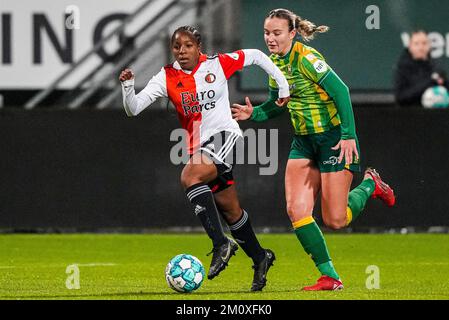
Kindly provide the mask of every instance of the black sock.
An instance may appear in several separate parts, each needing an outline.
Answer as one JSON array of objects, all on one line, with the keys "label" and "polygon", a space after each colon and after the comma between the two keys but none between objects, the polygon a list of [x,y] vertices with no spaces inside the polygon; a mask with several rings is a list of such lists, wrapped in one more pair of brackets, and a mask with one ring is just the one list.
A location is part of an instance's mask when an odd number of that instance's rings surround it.
[{"label": "black sock", "polygon": [[253,261],[256,264],[260,263],[264,259],[265,255],[265,250],[261,246],[255,234],[250,222],[247,212],[243,209],[243,214],[239,221],[229,226],[231,233],[234,238],[244,251]]},{"label": "black sock", "polygon": [[224,233],[219,217],[218,211],[216,207],[213,195],[209,187],[206,184],[200,183],[189,187],[186,191],[186,195],[194,207],[194,212],[200,220],[206,232],[212,241],[215,248],[227,242],[229,240]]}]

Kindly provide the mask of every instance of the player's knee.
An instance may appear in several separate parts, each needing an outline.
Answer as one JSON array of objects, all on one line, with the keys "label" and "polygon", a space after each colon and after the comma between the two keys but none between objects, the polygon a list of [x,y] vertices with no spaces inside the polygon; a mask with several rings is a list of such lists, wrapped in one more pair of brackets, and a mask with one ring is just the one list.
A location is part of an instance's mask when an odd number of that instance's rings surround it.
[{"label": "player's knee", "polygon": [[295,222],[309,216],[313,209],[310,205],[305,202],[301,202],[295,201],[289,202],[288,200],[287,205],[287,213],[289,217],[292,222]]},{"label": "player's knee", "polygon": [[225,211],[221,211],[223,217],[228,224],[233,224],[240,220],[240,219],[242,216],[242,209],[238,208],[233,209]]},{"label": "player's knee", "polygon": [[184,189],[186,189],[193,185],[200,183],[204,183],[204,179],[202,179],[201,175],[196,174],[190,170],[183,170],[181,174],[180,181],[181,179],[181,185],[182,185]]},{"label": "player's knee", "polygon": [[181,185],[182,185],[184,189],[186,189],[196,184],[200,183],[204,182],[203,181],[195,177],[183,176],[181,176]]},{"label": "player's knee", "polygon": [[336,230],[342,229],[342,228],[346,227],[346,218],[324,218],[323,216],[323,221],[325,225],[331,229]]},{"label": "player's knee", "polygon": [[180,181],[183,188],[186,189],[190,186],[190,180],[188,176],[183,172],[185,171],[183,171],[180,178]]}]

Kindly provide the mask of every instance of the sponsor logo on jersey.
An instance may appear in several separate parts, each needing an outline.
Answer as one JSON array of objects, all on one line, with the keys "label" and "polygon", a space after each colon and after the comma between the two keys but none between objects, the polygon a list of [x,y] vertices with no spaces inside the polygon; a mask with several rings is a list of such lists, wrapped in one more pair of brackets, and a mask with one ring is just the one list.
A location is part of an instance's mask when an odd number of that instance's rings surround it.
[{"label": "sponsor logo on jersey", "polygon": [[327,66],[325,62],[321,60],[317,60],[313,65],[315,69],[318,73],[323,73],[327,71]]},{"label": "sponsor logo on jersey", "polygon": [[216,78],[216,76],[212,73],[208,73],[205,78],[205,80],[207,83],[211,83],[215,82]]},{"label": "sponsor logo on jersey", "polygon": [[310,53],[306,55],[306,57],[309,61],[314,62],[315,59],[316,61],[317,57],[312,53]]},{"label": "sponsor logo on jersey", "polygon": [[185,117],[195,113],[200,113],[204,110],[214,109],[216,105],[216,101],[210,101],[205,103],[201,103],[206,99],[213,100],[216,94],[214,90],[204,91],[195,93],[189,92],[184,92],[180,93],[181,97],[182,107]]}]

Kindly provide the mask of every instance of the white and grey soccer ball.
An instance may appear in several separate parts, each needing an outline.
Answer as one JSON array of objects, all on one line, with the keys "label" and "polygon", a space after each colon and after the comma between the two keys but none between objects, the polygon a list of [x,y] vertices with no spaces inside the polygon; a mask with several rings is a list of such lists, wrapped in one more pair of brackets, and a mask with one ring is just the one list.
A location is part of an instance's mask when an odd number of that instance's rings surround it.
[{"label": "white and grey soccer ball", "polygon": [[170,260],[166,267],[165,271],[165,275],[167,283],[169,287],[178,292],[185,293],[191,292],[198,289],[201,285],[205,277],[205,270],[200,260],[192,255],[186,254],[179,254]]}]

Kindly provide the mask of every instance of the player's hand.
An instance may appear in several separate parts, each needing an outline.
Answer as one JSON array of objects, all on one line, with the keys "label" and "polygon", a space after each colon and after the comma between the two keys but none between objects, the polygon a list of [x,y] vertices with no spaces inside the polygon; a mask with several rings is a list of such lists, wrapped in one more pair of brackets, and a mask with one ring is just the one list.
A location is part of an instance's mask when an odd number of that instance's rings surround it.
[{"label": "player's hand", "polygon": [[246,105],[234,104],[232,105],[231,110],[233,118],[234,119],[239,121],[242,120],[246,120],[250,118],[253,112],[253,107],[248,97],[246,97],[245,100]]},{"label": "player's hand", "polygon": [[119,77],[119,79],[121,82],[134,79],[134,74],[132,70],[127,68],[122,71]]},{"label": "player's hand", "polygon": [[431,75],[432,80],[434,80],[437,84],[441,86],[444,85],[445,81],[445,80],[439,73],[435,72]]},{"label": "player's hand", "polygon": [[283,107],[287,105],[290,99],[290,97],[287,97],[283,98],[278,98],[275,103],[278,107]]},{"label": "player's hand", "polygon": [[340,149],[340,154],[338,158],[338,163],[342,162],[343,158],[345,158],[345,164],[352,164],[354,158],[353,157],[355,154],[355,159],[359,159],[359,156],[357,148],[355,139],[351,139],[347,140],[340,140],[338,144],[336,146],[332,147],[332,150],[336,150]]}]

